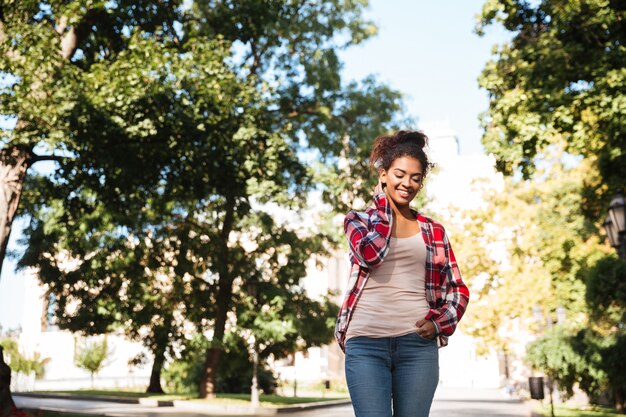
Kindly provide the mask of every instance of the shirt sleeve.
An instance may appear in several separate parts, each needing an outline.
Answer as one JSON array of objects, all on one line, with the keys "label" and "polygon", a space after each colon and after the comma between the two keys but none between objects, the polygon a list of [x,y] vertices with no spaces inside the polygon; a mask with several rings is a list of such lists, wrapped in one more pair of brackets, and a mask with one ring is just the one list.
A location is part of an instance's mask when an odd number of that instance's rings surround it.
[{"label": "shirt sleeve", "polygon": [[356,212],[352,211],[347,214],[344,220],[344,231],[350,247],[350,258],[352,263],[357,263],[361,266],[369,268],[376,268],[381,265],[383,259],[388,249],[388,242],[391,235],[391,229],[393,217],[391,205],[389,203],[386,194],[383,192],[374,195],[374,210],[368,211],[369,217],[363,217]]},{"label": "shirt sleeve", "polygon": [[442,307],[438,309],[431,309],[426,318],[431,320],[434,324],[438,335],[449,336],[453,334],[458,323],[464,314],[469,301],[469,289],[463,281],[455,257],[453,250],[448,239],[447,235],[444,230],[443,235],[443,247],[445,254],[445,260],[440,273],[446,284],[446,293],[444,296],[444,303]]}]

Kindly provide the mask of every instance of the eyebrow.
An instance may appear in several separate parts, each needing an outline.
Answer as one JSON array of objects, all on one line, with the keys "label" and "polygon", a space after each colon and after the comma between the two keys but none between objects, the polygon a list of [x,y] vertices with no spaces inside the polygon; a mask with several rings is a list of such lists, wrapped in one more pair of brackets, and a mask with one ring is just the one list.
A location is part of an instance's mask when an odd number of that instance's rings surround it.
[{"label": "eyebrow", "polygon": [[[394,168],[395,171],[399,171],[403,173],[404,174],[408,173],[407,172],[399,168]],[[412,174],[412,176],[418,176],[416,175],[423,176],[423,173],[420,172]]]}]

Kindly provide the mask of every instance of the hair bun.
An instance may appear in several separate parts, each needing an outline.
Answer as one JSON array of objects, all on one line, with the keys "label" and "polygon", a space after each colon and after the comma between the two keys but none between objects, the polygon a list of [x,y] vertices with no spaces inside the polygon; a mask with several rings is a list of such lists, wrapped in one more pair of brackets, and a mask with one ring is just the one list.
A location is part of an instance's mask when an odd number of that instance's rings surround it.
[{"label": "hair bun", "polygon": [[418,131],[407,131],[401,130],[396,133],[397,140],[398,140],[397,144],[408,143],[412,143],[416,144],[422,150],[427,144],[427,138],[422,132]]}]

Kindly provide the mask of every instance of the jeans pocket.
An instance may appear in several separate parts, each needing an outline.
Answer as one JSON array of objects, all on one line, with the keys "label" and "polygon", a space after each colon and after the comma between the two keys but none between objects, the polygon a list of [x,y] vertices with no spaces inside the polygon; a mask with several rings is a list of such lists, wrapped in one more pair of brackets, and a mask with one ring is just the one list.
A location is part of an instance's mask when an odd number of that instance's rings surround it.
[{"label": "jeans pocket", "polygon": [[436,338],[436,337],[432,339],[428,339],[428,338],[422,336],[416,332],[414,332],[415,336],[417,336],[418,339],[425,342],[429,342],[430,343],[435,342]]}]

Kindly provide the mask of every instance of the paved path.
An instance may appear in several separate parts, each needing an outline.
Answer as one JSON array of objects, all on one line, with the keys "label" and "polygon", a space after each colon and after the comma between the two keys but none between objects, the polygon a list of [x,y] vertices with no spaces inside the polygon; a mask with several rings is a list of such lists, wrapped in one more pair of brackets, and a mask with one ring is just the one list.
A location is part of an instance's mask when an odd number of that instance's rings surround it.
[{"label": "paved path", "polygon": [[[430,417],[530,417],[530,409],[527,404],[507,397],[497,390],[486,390],[461,388],[457,389],[439,387],[431,411]],[[15,395],[15,401],[18,407],[37,408],[83,414],[117,417],[204,417],[208,415],[181,410],[177,410],[171,407],[157,407],[96,401],[87,401],[33,398],[22,397]],[[280,414],[284,416],[303,417],[354,417],[351,405],[346,405],[294,413]]]}]

